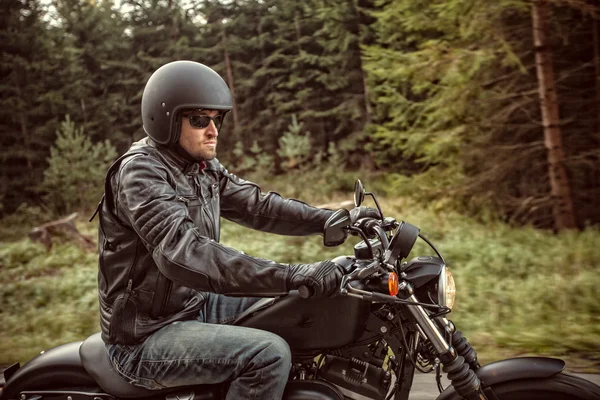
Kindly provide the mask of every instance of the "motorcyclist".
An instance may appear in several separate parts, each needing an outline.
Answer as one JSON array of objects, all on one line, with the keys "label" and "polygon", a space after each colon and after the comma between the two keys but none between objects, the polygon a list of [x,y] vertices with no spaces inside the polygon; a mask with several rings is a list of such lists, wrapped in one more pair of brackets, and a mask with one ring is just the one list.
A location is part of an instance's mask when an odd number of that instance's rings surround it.
[{"label": "motorcyclist", "polygon": [[[276,193],[263,194],[256,184],[241,179],[226,170],[215,157],[220,127],[232,104],[231,94],[224,80],[207,66],[192,61],[177,61],[161,66],[148,80],[142,96],[142,121],[147,137],[136,143],[110,167],[106,177],[104,198],[98,208],[100,215],[99,244],[99,290],[102,336],[112,363],[118,373],[132,384],[151,389],[178,386],[229,382],[227,399],[278,399],[282,396],[291,365],[290,348],[282,338],[270,332],[230,325],[235,318],[261,297],[280,295],[304,285],[311,287],[315,296],[328,296],[335,293],[342,275],[341,267],[329,260],[308,264],[284,264],[250,256],[219,244],[219,220],[221,216],[248,227],[267,232],[289,235],[320,234],[333,211],[315,208],[296,200],[284,199]],[[362,207],[351,211],[353,219],[373,215],[374,210]]]}]

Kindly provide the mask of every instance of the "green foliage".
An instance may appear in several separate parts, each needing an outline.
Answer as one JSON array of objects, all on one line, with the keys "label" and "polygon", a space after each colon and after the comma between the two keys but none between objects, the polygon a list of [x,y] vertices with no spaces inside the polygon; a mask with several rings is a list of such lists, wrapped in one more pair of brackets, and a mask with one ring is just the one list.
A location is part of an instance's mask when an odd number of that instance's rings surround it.
[{"label": "green foliage", "polygon": [[[600,279],[596,266],[600,264],[600,231],[592,228],[582,232],[566,232],[558,235],[529,228],[516,229],[500,222],[489,221],[485,224],[476,223],[448,210],[421,209],[410,203],[402,205],[406,220],[420,227],[423,234],[438,245],[455,277],[457,286],[457,303],[451,317],[476,347],[489,345],[526,353],[562,355],[579,352],[597,362],[600,357],[600,309],[596,301]],[[409,258],[428,251],[422,242],[413,251]]]},{"label": "green foliage", "polygon": [[[556,235],[530,228],[514,228],[496,221],[482,224],[453,212],[424,207],[404,197],[379,197],[385,214],[418,225],[423,234],[435,243],[447,260],[457,284],[457,302],[450,317],[469,339],[484,361],[492,361],[501,355],[531,354],[562,356],[580,356],[597,363],[600,358],[600,309],[597,302],[600,279],[595,267],[600,264],[600,231],[593,229]],[[61,244],[55,246],[48,252],[42,247],[27,240],[0,244],[0,263],[4,282],[0,287],[0,317],[4,323],[0,327],[0,364],[25,361],[41,351],[68,341],[81,340],[98,330],[98,311],[96,286],[97,256],[95,252],[85,252],[75,245]],[[324,248],[321,237],[294,237],[276,236],[250,230],[223,220],[222,238],[225,244],[253,255],[282,262],[306,262],[329,259],[338,255],[351,254],[356,238],[352,237],[342,247]],[[432,253],[424,243],[419,241],[408,258]],[[338,200],[350,200],[349,191]],[[361,175],[370,191],[369,179]],[[309,201],[308,194],[299,197]]]},{"label": "green foliage", "polygon": [[52,214],[38,206],[32,206],[22,202],[16,210],[0,219],[0,237],[3,240],[16,240],[26,235],[34,227],[42,224],[51,220]]},{"label": "green foliage", "polygon": [[265,153],[256,140],[255,140],[249,149],[245,150],[242,142],[237,142],[233,151],[233,153],[238,161],[235,166],[237,172],[241,173],[254,172],[258,172],[263,175],[270,175],[274,165],[273,162],[273,156]]},{"label": "green foliage", "polygon": [[97,301],[97,255],[93,252],[86,252],[74,244],[65,244],[55,245],[48,253],[41,245],[32,243],[28,239],[11,243],[1,243],[0,248],[0,263],[2,267],[3,283],[0,288],[0,300],[4,306],[0,309],[0,317],[3,323],[0,329],[0,335],[3,339],[0,344],[0,364],[8,364],[17,361],[24,362],[42,351],[66,342],[81,340],[99,329],[99,313]]},{"label": "green foliage", "polygon": [[43,19],[45,14],[42,2],[35,0],[1,2],[0,10],[0,146],[3,150],[0,156],[0,190],[3,194],[4,213],[11,212],[24,201],[34,202],[37,196],[35,188],[40,180],[45,166],[45,158],[53,141],[57,115],[76,111],[79,107],[79,99],[71,97],[75,92],[73,58],[62,42],[60,29],[48,25]]},{"label": "green foliage", "polygon": [[[380,167],[410,176],[412,186],[419,186],[418,193],[429,201],[441,199],[465,212],[486,213],[490,209],[507,220],[547,227],[552,226],[551,212],[553,201],[549,195],[547,156],[544,147],[534,58],[530,9],[529,2],[518,0],[489,2],[473,0],[429,1],[397,0],[377,3],[381,6],[370,14],[377,20],[369,26],[377,39],[364,47],[363,66],[366,71],[374,110],[372,124],[367,128],[376,140],[370,147]],[[598,195],[598,181],[587,177],[583,170],[597,176],[599,153],[582,150],[591,145],[590,137],[598,138],[598,119],[583,117],[581,99],[596,95],[581,85],[581,79],[593,82],[594,73],[581,48],[574,50],[567,42],[574,43],[585,37],[584,28],[571,29],[573,18],[580,20],[589,13],[579,10],[581,2],[555,7],[548,20],[554,28],[548,35],[554,49],[557,77],[572,82],[559,85],[558,99],[564,120],[580,120],[580,126],[562,126],[568,169],[572,170],[575,204],[579,204],[580,222],[596,212],[597,208],[589,207],[589,198]],[[588,27],[598,23],[590,19]],[[562,55],[568,53],[568,62]]]},{"label": "green foliage", "polygon": [[499,34],[493,26],[503,13],[503,2],[488,3],[468,1],[436,2],[417,2],[399,0],[391,3],[381,11],[376,13],[378,20],[375,26],[380,36],[379,44],[365,47],[365,68],[372,83],[374,100],[379,111],[374,132],[382,150],[388,147],[425,165],[439,165],[441,170],[454,163],[460,163],[459,153],[465,142],[485,134],[481,126],[488,114],[488,104],[477,100],[492,93],[482,91],[483,83],[493,79],[495,62],[511,49],[498,48],[498,43],[494,41]]},{"label": "green foliage", "polygon": [[90,138],[83,133],[83,128],[76,128],[75,123],[67,116],[57,132],[56,144],[51,148],[51,155],[48,161],[49,166],[44,172],[44,180],[40,188],[45,192],[46,204],[57,214],[69,213],[78,209],[87,208],[98,202],[103,192],[103,182],[106,171],[117,154],[115,149],[108,140],[100,143],[93,144]]},{"label": "green foliage", "polygon": [[288,127],[288,130],[280,137],[278,155],[284,160],[283,167],[286,169],[292,169],[300,167],[306,162],[311,153],[310,138],[310,132],[305,131],[303,130],[304,122],[298,122],[296,115],[293,113],[291,123]]},{"label": "green foliage", "polygon": [[[0,144],[5,150],[0,157],[1,214],[13,212],[23,201],[39,205],[37,189],[60,121],[67,114],[96,142],[110,140],[120,154],[143,135],[139,107],[144,85],[153,70],[166,62],[183,59],[200,61],[214,68],[234,90],[235,108],[220,133],[220,159],[231,168],[246,173],[278,174],[315,160],[311,167],[332,169],[322,174],[334,180],[344,168],[402,173],[427,201],[442,201],[470,214],[485,208],[513,222],[549,226],[551,221],[546,149],[543,145],[531,28],[530,3],[524,0],[416,0],[308,0],[300,2],[281,0],[212,1],[158,0],[89,1],[85,0],[21,0],[3,2],[0,8]],[[566,160],[580,226],[600,220],[600,208],[591,206],[600,195],[597,76],[594,28],[598,22],[597,7],[589,2],[552,2],[550,37],[556,71]],[[289,133],[290,115],[296,115],[311,142]],[[330,146],[334,145],[339,158],[331,162]],[[333,183],[333,187],[344,187],[346,183]]]}]

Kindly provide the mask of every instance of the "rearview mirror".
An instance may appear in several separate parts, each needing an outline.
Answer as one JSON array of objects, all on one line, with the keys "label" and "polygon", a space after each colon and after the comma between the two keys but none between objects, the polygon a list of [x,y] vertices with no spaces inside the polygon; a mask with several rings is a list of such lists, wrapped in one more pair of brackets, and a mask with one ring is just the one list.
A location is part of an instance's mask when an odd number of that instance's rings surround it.
[{"label": "rearview mirror", "polygon": [[323,241],[325,246],[331,247],[340,245],[344,243],[348,236],[347,228],[351,226],[350,212],[345,209],[339,209],[325,222],[324,237]]},{"label": "rearview mirror", "polygon": [[364,200],[365,196],[365,191],[362,183],[359,178],[358,180],[357,178],[354,189],[354,203],[356,207],[360,206]]}]

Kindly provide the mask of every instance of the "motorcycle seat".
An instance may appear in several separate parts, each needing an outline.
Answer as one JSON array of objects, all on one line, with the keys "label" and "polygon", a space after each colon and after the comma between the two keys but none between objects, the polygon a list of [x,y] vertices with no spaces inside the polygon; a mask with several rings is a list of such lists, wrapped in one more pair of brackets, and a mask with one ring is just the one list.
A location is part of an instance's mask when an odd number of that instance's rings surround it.
[{"label": "motorcycle seat", "polygon": [[84,368],[87,372],[105,392],[119,398],[149,398],[162,395],[164,399],[164,394],[182,391],[194,392],[194,400],[207,400],[218,399],[221,385],[202,385],[183,387],[170,388],[161,390],[151,390],[136,386],[128,382],[120,375],[116,372],[111,363],[104,343],[101,337],[101,333],[96,333],[85,340],[81,345],[79,349],[79,354]]}]

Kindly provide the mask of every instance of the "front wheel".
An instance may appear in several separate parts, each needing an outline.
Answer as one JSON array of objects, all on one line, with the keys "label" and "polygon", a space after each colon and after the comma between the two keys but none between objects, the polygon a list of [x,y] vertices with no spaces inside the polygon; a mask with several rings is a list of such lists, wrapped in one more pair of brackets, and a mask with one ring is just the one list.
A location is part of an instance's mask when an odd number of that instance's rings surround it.
[{"label": "front wheel", "polygon": [[[582,378],[564,373],[560,373],[551,377],[543,379],[529,379],[517,380],[495,384],[490,388],[483,389],[486,395],[491,391],[495,397],[499,400],[600,400],[600,387]],[[487,399],[495,399],[490,394]]]}]

